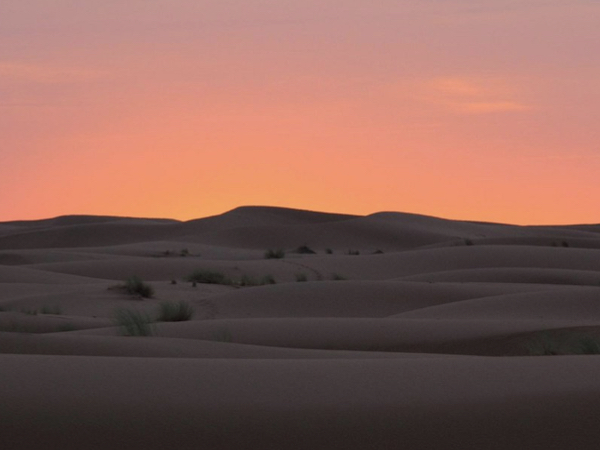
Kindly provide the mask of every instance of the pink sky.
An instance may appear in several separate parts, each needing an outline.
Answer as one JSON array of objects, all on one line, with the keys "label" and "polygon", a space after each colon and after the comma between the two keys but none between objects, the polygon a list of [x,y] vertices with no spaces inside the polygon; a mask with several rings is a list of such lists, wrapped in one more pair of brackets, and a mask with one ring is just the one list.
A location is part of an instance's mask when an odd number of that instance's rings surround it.
[{"label": "pink sky", "polygon": [[600,2],[594,1],[491,0],[485,3],[465,0],[382,1],[335,0],[106,0],[91,3],[72,0],[6,0],[0,4],[0,221],[77,214],[121,215],[189,219],[215,214],[243,205],[268,205],[362,214],[385,210],[403,211],[451,218],[532,224],[600,222],[600,128],[597,122],[600,99]]}]

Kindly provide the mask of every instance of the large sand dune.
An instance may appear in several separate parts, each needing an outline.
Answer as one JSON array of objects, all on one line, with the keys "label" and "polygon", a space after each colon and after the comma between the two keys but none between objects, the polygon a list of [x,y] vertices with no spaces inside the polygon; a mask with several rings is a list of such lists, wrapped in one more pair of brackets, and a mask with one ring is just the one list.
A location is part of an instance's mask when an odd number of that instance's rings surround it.
[{"label": "large sand dune", "polygon": [[[600,377],[600,225],[530,227],[449,220],[387,211],[365,217],[263,207],[243,207],[218,216],[189,221],[82,216],[0,223],[0,427],[4,449],[517,449],[596,449],[600,440]],[[163,302],[183,302],[194,310],[189,321],[157,321]],[[134,274],[155,289],[151,298],[128,294],[121,286]],[[131,311],[129,332],[115,317]],[[216,282],[185,281],[195,271]],[[267,250],[285,250],[285,258],[264,258]],[[137,329],[131,317],[142,320]]]}]

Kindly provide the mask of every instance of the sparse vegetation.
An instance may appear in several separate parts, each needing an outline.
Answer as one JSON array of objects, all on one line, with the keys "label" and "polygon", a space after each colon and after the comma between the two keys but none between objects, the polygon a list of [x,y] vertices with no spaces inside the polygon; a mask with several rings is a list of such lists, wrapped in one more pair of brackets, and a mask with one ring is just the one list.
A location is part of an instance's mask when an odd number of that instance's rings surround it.
[{"label": "sparse vegetation", "polygon": [[[184,257],[191,256],[191,255],[190,251],[186,248],[182,249],[178,251],[172,250],[167,250],[163,251],[158,254],[154,255],[160,257]],[[199,256],[199,253],[198,255],[195,256]]]},{"label": "sparse vegetation", "polygon": [[239,285],[245,287],[259,286],[271,284],[276,284],[275,278],[271,275],[265,275],[260,279],[256,279],[251,277],[247,275],[243,275],[240,280]]},{"label": "sparse vegetation", "polygon": [[141,280],[138,276],[133,276],[126,280],[125,284],[122,286],[127,293],[131,295],[137,295],[143,298],[149,298],[153,297],[154,293],[154,288],[150,285]]},{"label": "sparse vegetation", "polygon": [[253,286],[257,286],[259,285],[258,280],[255,279],[247,275],[243,275],[240,280],[239,285],[245,287]]},{"label": "sparse vegetation", "polygon": [[358,250],[349,249],[347,252],[348,255],[352,255],[355,256],[360,255],[360,251]]},{"label": "sparse vegetation", "polygon": [[298,247],[295,251],[296,253],[301,254],[315,254],[317,253],[305,244]]},{"label": "sparse vegetation", "polygon": [[285,251],[282,249],[268,249],[265,253],[265,259],[280,259],[285,257]]},{"label": "sparse vegetation", "polygon": [[346,280],[347,278],[337,273],[333,273],[332,276],[332,280],[333,280],[337,281]]},{"label": "sparse vegetation", "polygon": [[194,311],[193,307],[187,302],[183,301],[176,302],[170,301],[165,301],[160,303],[159,307],[159,311],[157,320],[163,322],[168,322],[185,321],[190,320],[193,315]]},{"label": "sparse vegetation", "polygon": [[464,241],[465,245],[468,246],[473,246],[474,244],[472,240],[468,238],[465,238]]},{"label": "sparse vegetation", "polygon": [[325,251],[326,254],[333,254],[333,250],[330,248],[326,248]]},{"label": "sparse vegetation", "polygon": [[153,332],[152,320],[148,314],[134,309],[118,309],[115,313],[115,323],[121,327],[123,336],[151,336]]},{"label": "sparse vegetation", "polygon": [[307,275],[303,273],[300,273],[296,274],[296,281],[299,282],[304,282],[308,281]]},{"label": "sparse vegetation", "polygon": [[275,278],[271,275],[265,275],[261,280],[261,284],[264,285],[272,284],[276,284],[276,282]]},{"label": "sparse vegetation", "polygon": [[373,254],[381,254],[385,253],[380,249],[378,249],[374,251]]},{"label": "sparse vegetation", "polygon": [[185,281],[196,283],[212,284],[231,285],[233,282],[222,273],[209,270],[197,270],[185,277]]}]

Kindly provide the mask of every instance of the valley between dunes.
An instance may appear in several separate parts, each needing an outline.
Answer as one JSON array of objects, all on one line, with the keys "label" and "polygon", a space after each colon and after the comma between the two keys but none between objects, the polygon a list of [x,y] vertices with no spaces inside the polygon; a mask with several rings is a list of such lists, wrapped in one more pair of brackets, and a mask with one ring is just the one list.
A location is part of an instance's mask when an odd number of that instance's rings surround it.
[{"label": "valley between dunes", "polygon": [[[600,438],[600,274],[600,225],[524,226],[458,221],[394,212],[356,216],[267,207],[242,207],[218,216],[189,221],[85,216],[66,216],[42,221],[0,222],[0,428],[4,449],[597,449]],[[145,335],[131,335],[115,320],[120,311],[132,311],[147,319]],[[194,313],[188,321],[157,321],[163,303],[187,305]],[[121,286],[134,275],[155,291],[150,299],[127,293]],[[221,282],[186,281],[192,273],[219,275]],[[267,250],[286,252],[283,258],[265,258]]]}]

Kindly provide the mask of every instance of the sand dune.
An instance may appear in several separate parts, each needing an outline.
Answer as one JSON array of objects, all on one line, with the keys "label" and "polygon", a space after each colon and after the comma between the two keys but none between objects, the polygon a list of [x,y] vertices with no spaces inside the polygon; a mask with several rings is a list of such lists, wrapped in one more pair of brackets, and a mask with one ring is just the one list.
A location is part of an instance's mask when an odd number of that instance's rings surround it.
[{"label": "sand dune", "polygon": [[[600,406],[600,225],[532,226],[456,221],[388,211],[363,217],[266,207],[243,207],[217,216],[189,221],[83,216],[0,223],[0,405],[3,446],[12,449],[161,449],[167,447],[202,449],[258,448],[262,449],[437,448],[484,449],[596,449],[600,434],[595,422]],[[126,293],[125,280],[136,275],[154,290],[152,297]],[[172,321],[163,308],[173,310],[176,301],[194,310],[188,320]],[[267,249],[285,251],[285,258],[264,258]]]}]

